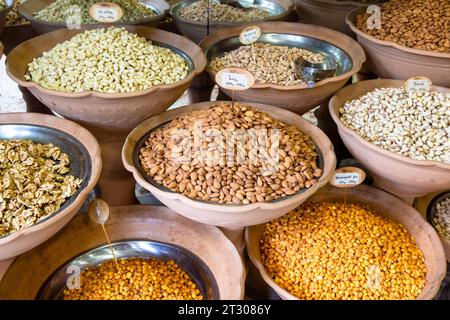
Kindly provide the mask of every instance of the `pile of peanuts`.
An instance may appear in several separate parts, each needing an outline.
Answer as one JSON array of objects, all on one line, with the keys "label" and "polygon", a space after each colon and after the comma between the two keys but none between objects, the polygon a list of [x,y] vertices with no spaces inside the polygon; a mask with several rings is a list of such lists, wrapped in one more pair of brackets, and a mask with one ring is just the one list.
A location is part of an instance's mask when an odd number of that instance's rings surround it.
[{"label": "pile of peanuts", "polygon": [[246,69],[254,75],[256,84],[274,84],[284,86],[292,86],[305,84],[305,80],[297,77],[296,71],[295,60],[301,57],[310,62],[317,63],[322,62],[324,58],[322,54],[318,53],[314,53],[305,49],[293,47],[273,45],[265,43],[255,43],[253,46],[245,45],[226,53],[222,56],[216,57],[210,62],[210,66],[213,70],[218,71],[224,68],[233,67]]},{"label": "pile of peanuts", "polygon": [[450,115],[450,93],[444,93],[412,90],[408,92],[403,88],[379,88],[357,99],[348,102],[340,109],[341,121],[347,127],[355,131],[365,140],[375,145],[400,155],[417,160],[431,160],[450,163],[450,133],[449,129]]},{"label": "pile of peanuts", "polygon": [[197,286],[186,272],[172,260],[168,261],[163,261],[155,259],[130,258],[118,260],[119,268],[119,272],[113,259],[93,268],[88,268],[82,271],[80,280],[81,288],[65,289],[63,293],[64,300],[202,300],[203,298]]},{"label": "pile of peanuts", "polygon": [[368,29],[367,23],[369,16],[366,12],[360,15],[356,18],[356,27],[362,31],[381,40],[393,42],[403,46],[430,51],[450,53],[450,1],[446,0],[392,0],[381,5],[381,28]]},{"label": "pile of peanuts", "polygon": [[[289,125],[276,120],[269,115],[245,104],[235,103],[234,107],[227,103],[218,103],[205,110],[195,111],[175,119],[163,126],[152,131],[140,152],[139,158],[142,167],[152,180],[175,192],[183,194],[189,198],[219,203],[245,204],[270,201],[295,194],[304,188],[309,188],[317,183],[323,172],[318,166],[318,153],[310,137],[295,126]],[[187,153],[189,158],[180,158]]]},{"label": "pile of peanuts", "polygon": [[406,229],[401,225],[383,217],[370,208],[357,204],[329,203],[304,203],[294,211],[278,219],[266,224],[260,243],[262,260],[268,273],[278,285],[300,299],[317,300],[327,299],[338,300],[360,299],[369,300],[392,299],[415,299],[424,287],[427,270],[422,253]]},{"label": "pile of peanuts", "polygon": [[[210,1],[209,6],[209,20],[213,22],[248,22],[262,20],[270,16],[270,12],[257,8],[237,8],[226,4],[222,4],[214,1]],[[182,18],[192,21],[196,21],[206,23],[208,18],[208,1],[204,0],[200,0],[184,8],[182,8],[178,14]]]}]

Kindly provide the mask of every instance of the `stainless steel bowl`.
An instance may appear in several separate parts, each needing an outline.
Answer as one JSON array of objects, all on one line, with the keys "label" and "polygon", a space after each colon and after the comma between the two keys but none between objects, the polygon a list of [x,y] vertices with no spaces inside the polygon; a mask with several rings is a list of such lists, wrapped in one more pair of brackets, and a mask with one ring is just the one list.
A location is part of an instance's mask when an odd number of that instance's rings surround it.
[{"label": "stainless steel bowl", "polygon": [[[154,258],[165,261],[172,260],[176,262],[181,268],[187,272],[199,288],[206,300],[216,300],[220,299],[218,286],[214,277],[208,266],[197,256],[193,253],[179,246],[167,243],[149,240],[125,240],[112,243],[115,255],[119,258],[130,258],[134,257],[145,258]],[[63,291],[67,288],[66,284],[68,279],[78,267],[81,272],[84,268],[96,266],[113,259],[109,245],[105,245],[90,250],[79,255],[57,269],[44,283],[41,287],[36,297],[39,300],[51,300],[62,299]]]},{"label": "stainless steel bowl", "polygon": [[[74,194],[64,202],[60,209],[36,223],[34,226],[50,219],[73,203],[79,194],[88,184],[91,178],[92,170],[91,156],[88,151],[80,141],[67,133],[56,129],[44,126],[25,124],[0,124],[0,140],[32,140],[33,142],[45,144],[50,143],[58,147],[69,156],[70,162],[69,166],[70,170],[70,174],[83,180],[82,184]],[[5,234],[2,238],[10,236]]]},{"label": "stainless steel bowl", "polygon": [[[263,33],[258,41],[258,42],[281,46],[295,47],[308,50],[315,53],[319,53],[325,56],[325,60],[331,61],[336,67],[335,75],[338,76],[350,71],[353,66],[352,58],[344,51],[338,47],[328,42],[307,36],[290,34],[276,33]],[[226,53],[242,46],[237,35],[236,37],[231,37],[217,43],[213,46],[205,49],[205,54],[209,63],[213,58],[222,56]]]},{"label": "stainless steel bowl", "polygon": [[[240,3],[242,7],[249,8],[255,8],[264,10],[268,11],[271,17],[273,17],[284,14],[286,10],[280,5],[273,1],[265,0],[254,0],[252,4],[247,0],[237,0],[234,2]],[[174,15],[183,20],[190,21],[180,17],[179,14],[180,10],[181,10],[200,0],[187,0],[178,2],[171,6],[170,13],[173,17]],[[223,23],[227,23],[227,21],[211,21],[212,24],[218,22]],[[228,23],[231,24],[235,24],[237,23]],[[202,23],[201,21],[197,23]],[[241,22],[237,24],[242,24]]]}]

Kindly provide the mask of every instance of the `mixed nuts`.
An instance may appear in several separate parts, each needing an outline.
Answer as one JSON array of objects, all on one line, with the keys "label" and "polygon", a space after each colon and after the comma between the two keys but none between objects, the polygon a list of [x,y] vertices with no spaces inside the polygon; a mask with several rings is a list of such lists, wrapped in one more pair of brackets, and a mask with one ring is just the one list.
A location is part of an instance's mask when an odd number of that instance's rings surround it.
[{"label": "mixed nuts", "polygon": [[403,156],[418,160],[433,160],[445,163],[450,163],[450,93],[429,92],[415,90],[407,91],[403,88],[379,88],[347,103],[340,110],[340,119],[345,126],[356,132],[365,140],[377,146]]},{"label": "mixed nuts", "polygon": [[322,174],[318,161],[319,154],[311,138],[297,127],[280,122],[268,114],[245,104],[237,103],[233,105],[226,103],[216,103],[206,110],[199,110],[172,120],[163,126],[152,131],[140,151],[139,159],[142,167],[152,180],[173,191],[194,199],[218,203],[246,204],[258,202],[267,202],[294,194],[317,183]]},{"label": "mixed nuts", "polygon": [[57,45],[28,64],[28,71],[25,76],[26,80],[35,82],[47,89],[65,92],[95,91],[109,93],[120,93],[140,91],[154,86],[173,83],[184,79],[189,71],[189,66],[183,57],[168,48],[154,45],[146,39],[121,28],[110,27],[90,30],[78,34],[71,39]]},{"label": "mixed nuts", "polygon": [[300,299],[317,300],[346,300],[415,299],[424,287],[427,269],[425,263],[424,256],[407,230],[401,225],[387,219],[368,207],[358,204],[328,203],[305,203],[290,213],[266,224],[260,243],[262,261],[268,273],[278,285]]},{"label": "mixed nuts", "polygon": [[210,68],[216,71],[230,67],[236,67],[245,69],[251,72],[255,78],[255,83],[260,84],[274,84],[284,86],[290,86],[301,85],[306,83],[305,79],[297,77],[295,62],[300,56],[309,62],[318,63],[323,62],[324,56],[319,53],[314,53],[308,50],[294,47],[266,44],[268,43],[256,43],[252,45],[244,45],[221,56],[216,57],[210,61]]},{"label": "mixed nuts", "polygon": [[37,223],[42,219],[59,210],[62,204],[77,191],[83,181],[69,174],[69,157],[57,147],[51,144],[41,144],[26,140],[0,140],[0,236],[4,236],[30,226]]}]

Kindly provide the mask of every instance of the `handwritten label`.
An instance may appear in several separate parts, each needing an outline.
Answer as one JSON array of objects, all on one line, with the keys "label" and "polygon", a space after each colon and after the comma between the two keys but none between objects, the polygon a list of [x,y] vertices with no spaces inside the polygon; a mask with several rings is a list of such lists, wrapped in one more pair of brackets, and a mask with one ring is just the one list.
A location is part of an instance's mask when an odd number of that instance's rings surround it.
[{"label": "handwritten label", "polygon": [[226,68],[219,71],[216,75],[215,79],[217,84],[224,89],[240,91],[241,90],[246,90],[250,88],[255,82],[254,76],[248,71],[244,69],[236,68]]},{"label": "handwritten label", "polygon": [[89,15],[95,20],[101,23],[112,23],[117,21],[121,19],[124,13],[122,9],[119,5],[113,3],[105,2],[101,2],[95,4],[90,7],[89,11]]},{"label": "handwritten label", "polygon": [[414,90],[419,91],[430,91],[432,85],[432,81],[428,78],[424,77],[414,77],[405,81],[404,86],[405,90],[409,92],[410,91]]},{"label": "handwritten label", "polygon": [[255,26],[251,26],[246,28],[240,33],[239,39],[242,44],[247,45],[252,44],[259,40],[259,39],[261,35],[261,30],[259,27]]},{"label": "handwritten label", "polygon": [[366,176],[364,171],[356,167],[344,167],[337,169],[330,182],[333,186],[343,188],[348,188],[356,186],[360,184],[364,181]]}]

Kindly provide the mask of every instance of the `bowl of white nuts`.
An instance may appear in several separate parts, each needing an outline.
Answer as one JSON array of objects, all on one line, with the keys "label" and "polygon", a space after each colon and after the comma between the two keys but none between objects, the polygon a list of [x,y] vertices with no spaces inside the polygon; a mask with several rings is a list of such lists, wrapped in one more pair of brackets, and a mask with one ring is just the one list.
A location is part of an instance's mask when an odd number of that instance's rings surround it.
[{"label": "bowl of white nuts", "polygon": [[428,208],[426,213],[427,219],[432,225],[435,229],[439,235],[445,251],[447,259],[450,263],[450,190],[448,190],[439,194],[433,198],[429,204]]},{"label": "bowl of white nuts", "polygon": [[88,195],[93,189],[99,178],[102,165],[99,144],[92,134],[82,127],[70,121],[47,115],[31,113],[0,114],[0,151],[2,184],[0,194],[0,261],[19,255],[37,246],[51,237],[68,223],[81,207]]},{"label": "bowl of white nuts", "polygon": [[[42,34],[64,28],[78,28],[84,25],[93,25],[102,26],[89,15],[89,10],[92,5],[104,1],[96,0],[28,0],[19,6],[18,10],[21,16],[29,21],[38,34]],[[116,23],[127,25],[137,25],[157,27],[160,22],[166,15],[169,9],[169,4],[163,0],[113,0],[108,2],[118,5],[123,9],[123,17]]]},{"label": "bowl of white nuts", "polygon": [[201,0],[180,0],[171,5],[170,12],[176,27],[180,30],[180,32],[195,42],[198,43],[212,33],[220,29],[264,21],[288,21],[295,8],[292,0],[257,0],[253,1],[241,0],[215,0],[211,1]]},{"label": "bowl of white nuts", "polygon": [[396,80],[377,79],[359,82],[342,89],[330,100],[329,109],[343,142],[355,158],[370,171],[375,180],[375,184],[383,189],[407,200],[430,193],[450,188],[450,170],[449,121],[450,89],[441,87],[432,86],[430,91],[407,91],[404,87],[404,81]]},{"label": "bowl of white nuts", "polygon": [[[258,41],[251,45],[242,45],[238,37],[244,28],[236,27],[220,30],[203,40],[200,44],[208,60],[207,70],[214,81],[218,71],[224,68],[235,67],[246,69],[254,75],[255,83],[247,90],[234,92],[237,100],[276,105],[301,115],[324,102],[345,84],[351,76],[359,71],[365,59],[365,55],[361,47],[351,38],[341,33],[322,27],[304,24],[283,22],[273,22],[269,23],[254,24],[261,29],[261,35]],[[299,75],[296,62],[299,58],[315,64],[329,62],[336,66],[334,76],[311,82]],[[221,89],[230,97],[234,94],[229,90]]]},{"label": "bowl of white nuts", "polygon": [[132,173],[137,182],[149,191],[163,203],[175,211],[195,221],[228,228],[236,228],[265,222],[290,211],[327,183],[335,169],[336,161],[331,142],[322,131],[299,116],[277,107],[252,103],[232,103],[224,101],[199,103],[168,111],[144,121],[129,134],[122,151],[122,157],[125,168]]},{"label": "bowl of white nuts", "polygon": [[62,29],[36,37],[21,44],[10,52],[7,63],[7,74],[21,86],[25,87],[51,110],[64,117],[98,128],[108,130],[130,130],[146,118],[165,110],[178,99],[187,88],[194,77],[204,69],[206,61],[201,49],[191,41],[181,36],[161,30],[140,26],[99,28],[89,27],[82,30]]}]

